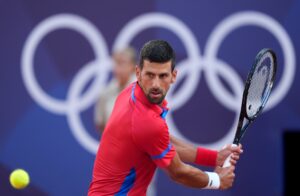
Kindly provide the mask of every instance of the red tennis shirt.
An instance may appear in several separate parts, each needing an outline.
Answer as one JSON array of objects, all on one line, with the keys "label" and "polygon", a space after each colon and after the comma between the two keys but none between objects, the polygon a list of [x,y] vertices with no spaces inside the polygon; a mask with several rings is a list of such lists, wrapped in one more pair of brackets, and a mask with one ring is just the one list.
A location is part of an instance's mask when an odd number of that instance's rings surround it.
[{"label": "red tennis shirt", "polygon": [[104,131],[95,161],[92,180],[88,194],[90,196],[101,196],[106,195],[110,196],[114,195],[119,196],[145,196],[147,188],[152,178],[157,166],[162,168],[168,166],[175,155],[175,150],[170,141],[168,129],[165,119],[168,110],[166,106],[167,104],[166,100],[160,105],[150,103],[139,85],[136,81],[121,92],[116,101],[112,113]]}]

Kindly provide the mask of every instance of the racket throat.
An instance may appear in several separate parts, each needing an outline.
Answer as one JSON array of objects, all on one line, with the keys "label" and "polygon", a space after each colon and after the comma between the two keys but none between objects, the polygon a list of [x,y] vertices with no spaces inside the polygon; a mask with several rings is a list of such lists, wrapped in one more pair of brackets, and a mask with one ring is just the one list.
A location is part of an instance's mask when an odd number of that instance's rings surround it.
[{"label": "racket throat", "polygon": [[252,122],[247,119],[245,117],[241,122],[240,120],[237,128],[236,135],[234,138],[233,144],[234,144],[238,145],[241,141],[241,139],[242,139],[244,135],[246,130],[250,124]]}]

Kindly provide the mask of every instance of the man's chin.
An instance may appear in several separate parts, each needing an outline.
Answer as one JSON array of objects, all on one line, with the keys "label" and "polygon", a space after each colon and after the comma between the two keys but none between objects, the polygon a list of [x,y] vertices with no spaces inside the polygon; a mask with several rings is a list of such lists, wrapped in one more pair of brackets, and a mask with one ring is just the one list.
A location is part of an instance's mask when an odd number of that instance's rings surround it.
[{"label": "man's chin", "polygon": [[151,103],[156,104],[161,104],[163,102],[164,98],[164,96],[158,97],[154,97],[156,98],[149,96],[148,95],[148,99]]}]

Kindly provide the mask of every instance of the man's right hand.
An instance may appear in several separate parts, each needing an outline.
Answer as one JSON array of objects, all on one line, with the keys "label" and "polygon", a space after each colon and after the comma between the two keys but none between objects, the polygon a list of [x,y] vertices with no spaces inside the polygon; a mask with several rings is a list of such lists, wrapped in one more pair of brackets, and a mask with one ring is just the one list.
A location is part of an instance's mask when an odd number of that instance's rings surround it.
[{"label": "man's right hand", "polygon": [[223,168],[218,166],[217,168],[216,166],[215,172],[219,175],[220,179],[220,189],[222,190],[227,189],[231,187],[232,187],[234,180],[235,176],[234,169],[235,171],[235,167],[233,166]]}]

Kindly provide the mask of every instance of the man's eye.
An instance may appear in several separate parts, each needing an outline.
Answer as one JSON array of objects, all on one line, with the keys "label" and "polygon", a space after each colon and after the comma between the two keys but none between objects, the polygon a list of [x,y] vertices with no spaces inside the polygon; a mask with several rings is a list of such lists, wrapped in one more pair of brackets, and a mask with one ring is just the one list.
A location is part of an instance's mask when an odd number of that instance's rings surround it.
[{"label": "man's eye", "polygon": [[154,74],[148,73],[147,75],[151,78],[155,77],[154,76]]},{"label": "man's eye", "polygon": [[162,74],[161,76],[160,74],[160,78],[164,79],[165,78],[169,75],[165,74]]}]

